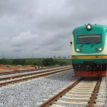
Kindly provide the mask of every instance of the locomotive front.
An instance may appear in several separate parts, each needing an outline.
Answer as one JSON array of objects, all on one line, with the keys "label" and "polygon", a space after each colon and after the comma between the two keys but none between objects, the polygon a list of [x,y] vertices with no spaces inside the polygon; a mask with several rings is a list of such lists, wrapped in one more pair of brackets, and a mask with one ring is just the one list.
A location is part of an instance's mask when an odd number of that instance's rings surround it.
[{"label": "locomotive front", "polygon": [[106,39],[107,33],[107,28],[105,26],[95,25],[87,24],[89,25],[85,25],[74,29],[72,39],[72,62],[75,74],[75,76],[88,77],[95,77],[106,76],[107,60],[107,43]]}]

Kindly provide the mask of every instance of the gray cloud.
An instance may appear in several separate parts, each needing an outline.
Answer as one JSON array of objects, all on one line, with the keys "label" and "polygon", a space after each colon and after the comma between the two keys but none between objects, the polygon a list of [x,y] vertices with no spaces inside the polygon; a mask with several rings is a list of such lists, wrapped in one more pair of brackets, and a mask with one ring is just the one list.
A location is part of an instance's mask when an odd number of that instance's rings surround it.
[{"label": "gray cloud", "polygon": [[12,58],[19,57],[35,57],[66,56],[70,56],[71,54],[71,49],[69,43],[71,41],[72,31],[76,26],[85,25],[83,24],[92,23],[101,24],[105,25],[107,21],[107,16],[106,12],[107,8],[106,6],[107,2],[106,0],[100,1],[102,0],[88,0],[90,1],[82,0],[81,1],[75,0],[24,0],[7,0],[9,1],[4,0],[0,0],[0,51],[1,49],[0,57]]}]

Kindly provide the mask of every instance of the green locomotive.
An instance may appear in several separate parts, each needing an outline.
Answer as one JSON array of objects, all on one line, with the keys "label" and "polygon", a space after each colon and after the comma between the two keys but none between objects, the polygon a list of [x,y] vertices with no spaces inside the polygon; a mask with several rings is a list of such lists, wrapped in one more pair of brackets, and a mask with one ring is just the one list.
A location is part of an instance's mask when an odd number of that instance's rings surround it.
[{"label": "green locomotive", "polygon": [[75,76],[88,77],[95,77],[106,76],[107,62],[107,27],[105,26],[97,25],[93,25],[90,24],[82,26],[76,28],[73,30],[72,41],[72,62],[74,70]]}]

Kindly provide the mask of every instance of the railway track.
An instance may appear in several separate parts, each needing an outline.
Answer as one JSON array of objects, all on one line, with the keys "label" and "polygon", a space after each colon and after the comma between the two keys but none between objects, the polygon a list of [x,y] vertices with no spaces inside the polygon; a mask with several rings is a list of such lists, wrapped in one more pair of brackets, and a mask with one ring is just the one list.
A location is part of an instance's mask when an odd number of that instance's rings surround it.
[{"label": "railway track", "polygon": [[67,66],[65,67],[53,69],[49,69],[46,71],[38,72],[34,72],[32,73],[19,75],[6,77],[4,78],[0,78],[0,86],[5,86],[5,85],[19,82],[29,80],[31,79],[43,77],[54,74],[66,71],[67,70],[69,70],[73,67],[71,66]]},{"label": "railway track", "polygon": [[89,79],[82,78],[78,80],[73,83],[57,93],[52,94],[54,95],[48,96],[50,97],[49,99],[45,99],[45,102],[40,105],[40,107],[104,107],[105,105],[105,78],[95,78],[97,79],[93,78]]}]

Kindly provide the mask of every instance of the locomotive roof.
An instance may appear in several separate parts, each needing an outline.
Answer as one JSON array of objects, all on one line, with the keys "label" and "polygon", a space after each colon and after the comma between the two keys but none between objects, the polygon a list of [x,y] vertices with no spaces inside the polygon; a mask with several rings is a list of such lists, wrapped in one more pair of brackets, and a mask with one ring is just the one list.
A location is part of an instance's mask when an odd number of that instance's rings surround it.
[{"label": "locomotive roof", "polygon": [[[92,29],[97,29],[106,30],[107,32],[107,27],[103,25],[98,25],[94,24],[96,25],[92,24],[88,24],[91,25]],[[86,30],[87,25],[82,25],[84,26],[80,26],[74,29],[73,32],[73,33],[76,32],[83,31],[85,29]]]}]

